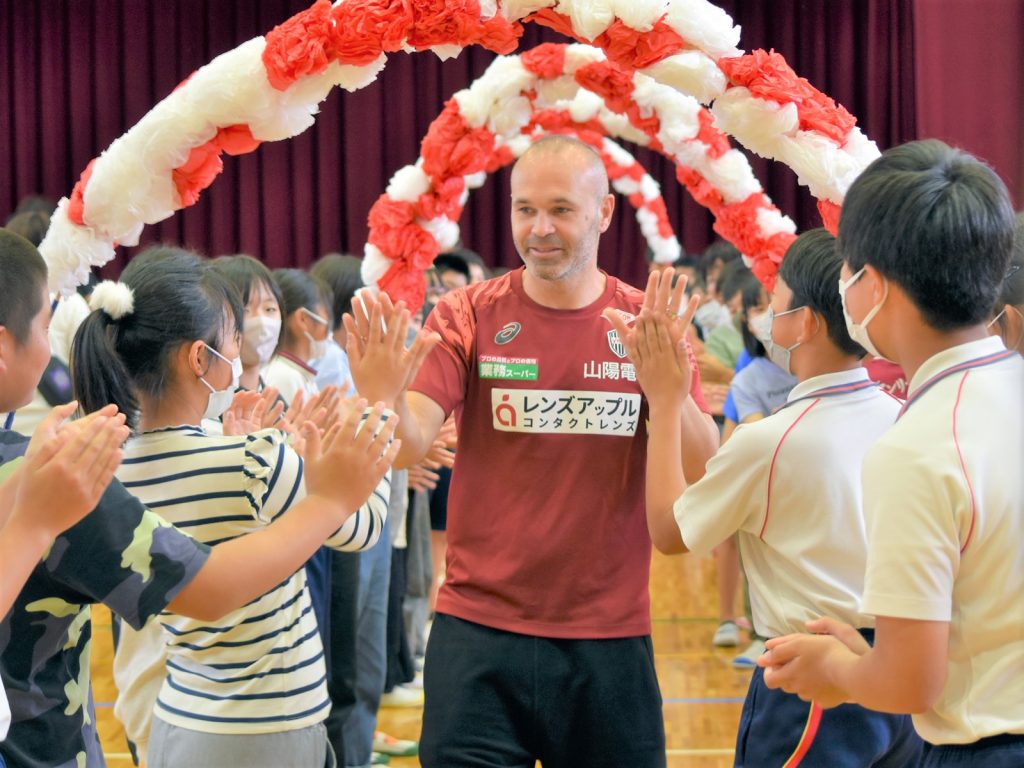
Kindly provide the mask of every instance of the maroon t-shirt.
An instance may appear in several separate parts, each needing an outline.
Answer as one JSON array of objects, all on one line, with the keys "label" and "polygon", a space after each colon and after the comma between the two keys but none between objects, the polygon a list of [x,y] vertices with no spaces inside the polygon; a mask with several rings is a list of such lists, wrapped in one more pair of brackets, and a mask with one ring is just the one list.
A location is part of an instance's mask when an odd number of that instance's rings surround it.
[{"label": "maroon t-shirt", "polygon": [[[442,335],[412,387],[456,415],[459,439],[448,504],[446,579],[438,597],[438,611],[502,630],[554,638],[604,638],[638,636],[651,632],[648,587],[651,548],[644,508],[647,405],[619,338],[601,312],[607,306],[637,315],[644,294],[608,275],[602,297],[580,310],[554,310],[535,303],[522,290],[522,270],[447,295],[430,314],[426,326]],[[693,353],[691,395],[706,413]]]}]

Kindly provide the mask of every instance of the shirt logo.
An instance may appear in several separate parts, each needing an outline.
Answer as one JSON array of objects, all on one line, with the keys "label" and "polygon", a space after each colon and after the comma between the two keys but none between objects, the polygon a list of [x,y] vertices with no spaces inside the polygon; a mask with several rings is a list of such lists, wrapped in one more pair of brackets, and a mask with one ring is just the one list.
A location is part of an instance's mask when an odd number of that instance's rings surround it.
[{"label": "shirt logo", "polygon": [[505,345],[512,341],[519,333],[522,327],[520,323],[516,322],[509,322],[495,336],[495,343],[499,345]]},{"label": "shirt logo", "polygon": [[617,330],[612,329],[607,332],[608,341],[610,349],[618,358],[626,358],[626,349],[618,334]]},{"label": "shirt logo", "polygon": [[601,391],[504,389],[495,388],[491,390],[492,402],[493,427],[496,431],[541,434],[604,435],[630,437],[637,433],[641,403],[641,395],[634,393]]}]

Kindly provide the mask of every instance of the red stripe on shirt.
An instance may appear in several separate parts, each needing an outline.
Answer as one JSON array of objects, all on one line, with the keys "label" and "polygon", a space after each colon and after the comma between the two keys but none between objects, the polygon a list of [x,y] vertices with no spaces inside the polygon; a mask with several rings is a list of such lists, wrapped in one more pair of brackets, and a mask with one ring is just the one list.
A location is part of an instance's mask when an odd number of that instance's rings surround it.
[{"label": "red stripe on shirt", "polygon": [[967,536],[960,550],[961,555],[967,547],[972,537],[976,518],[976,499],[963,456],[957,435],[957,414],[965,384],[970,373],[970,369],[964,373],[959,385],[957,395],[952,414],[952,422],[953,438],[961,468],[969,493],[971,505],[971,521]]},{"label": "red stripe on shirt", "polygon": [[759,538],[763,540],[769,517],[771,502],[771,495],[775,465],[783,444],[790,433],[806,414],[820,402],[820,399],[816,399],[801,413],[787,429],[780,440],[773,455],[769,471],[768,480],[766,508],[764,521],[761,529],[759,533]]}]

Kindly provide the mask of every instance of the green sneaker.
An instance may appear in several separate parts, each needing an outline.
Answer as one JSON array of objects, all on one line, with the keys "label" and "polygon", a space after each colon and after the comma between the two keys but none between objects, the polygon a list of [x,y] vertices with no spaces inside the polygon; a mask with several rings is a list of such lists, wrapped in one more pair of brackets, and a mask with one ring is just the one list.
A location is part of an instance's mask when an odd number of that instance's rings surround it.
[{"label": "green sneaker", "polygon": [[372,753],[371,765],[388,765],[390,762],[390,758],[388,755],[380,753],[376,751]]},{"label": "green sneaker", "polygon": [[373,749],[375,753],[391,756],[410,757],[418,754],[418,741],[401,739],[392,736],[380,731],[376,731],[374,735],[373,744]]}]

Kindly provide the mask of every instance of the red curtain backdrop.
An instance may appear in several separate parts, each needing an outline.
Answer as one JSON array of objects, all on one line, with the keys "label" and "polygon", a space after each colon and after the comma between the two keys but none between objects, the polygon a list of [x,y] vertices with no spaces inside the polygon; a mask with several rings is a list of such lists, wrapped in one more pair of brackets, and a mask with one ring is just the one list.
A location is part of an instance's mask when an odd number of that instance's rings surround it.
[{"label": "red curtain backdrop", "polygon": [[[56,199],[69,193],[84,166],[199,66],[308,6],[310,0],[36,0],[0,3],[0,176],[0,215],[6,215],[24,194],[41,193]],[[225,171],[196,205],[147,230],[143,238],[183,243],[210,255],[242,251],[259,256],[272,266],[306,265],[332,249],[362,254],[368,209],[397,169],[415,160],[421,138],[447,98],[481,74],[494,55],[478,48],[442,64],[432,53],[392,55],[378,82],[352,95],[337,90],[328,97],[314,127],[290,141],[264,145],[251,155],[225,159]],[[797,72],[847,107],[882,149],[917,136],[914,66],[914,0],[725,0],[721,4],[743,28],[742,48],[774,48],[785,55]],[[505,170],[473,194],[461,222],[464,240],[492,265],[518,265],[508,226],[508,174]],[[676,183],[671,165],[641,150],[636,155],[662,185],[672,221],[687,251],[701,251],[713,238],[710,218]],[[645,279],[645,245],[630,208],[621,201],[616,223],[602,240],[601,265],[610,272],[638,285]],[[786,167],[753,157],[755,169],[776,204],[803,228],[820,225],[812,201]],[[561,37],[530,24],[519,50]],[[127,251],[108,272],[115,272],[131,254]],[[959,64],[970,65],[970,56],[960,55]]]},{"label": "red curtain backdrop", "polygon": [[1024,46],[1020,43],[1024,29],[1024,3],[1019,0],[916,0],[915,16],[918,130],[922,136],[935,137],[965,149],[984,159],[997,170],[1007,184],[1019,210],[1024,208]]}]

